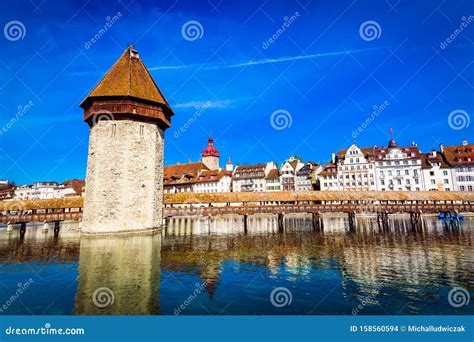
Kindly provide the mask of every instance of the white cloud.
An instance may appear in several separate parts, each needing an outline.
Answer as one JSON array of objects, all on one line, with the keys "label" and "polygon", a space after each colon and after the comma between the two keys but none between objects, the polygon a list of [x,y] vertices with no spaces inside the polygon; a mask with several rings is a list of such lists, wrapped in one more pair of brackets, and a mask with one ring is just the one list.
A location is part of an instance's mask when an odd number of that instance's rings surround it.
[{"label": "white cloud", "polygon": [[352,50],[346,50],[320,53],[304,55],[290,56],[286,56],[275,58],[267,58],[236,63],[228,64],[197,64],[173,66],[157,66],[148,69],[150,70],[162,70],[185,69],[189,68],[192,69],[208,70],[225,69],[267,64],[293,61],[318,58],[344,55],[361,53],[371,51],[387,49],[387,47],[375,47],[371,48]]},{"label": "white cloud", "polygon": [[183,103],[179,103],[171,105],[172,108],[179,108],[184,109],[193,108],[198,109],[202,107],[210,108],[221,109],[235,108],[237,104],[237,100],[210,100],[206,101],[192,101]]}]

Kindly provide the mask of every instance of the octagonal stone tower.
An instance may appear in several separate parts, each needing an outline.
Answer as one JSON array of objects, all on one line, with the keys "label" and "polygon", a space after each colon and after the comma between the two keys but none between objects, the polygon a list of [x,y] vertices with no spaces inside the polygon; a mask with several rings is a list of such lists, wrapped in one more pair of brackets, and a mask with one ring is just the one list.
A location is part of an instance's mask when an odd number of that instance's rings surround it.
[{"label": "octagonal stone tower", "polygon": [[84,110],[84,121],[90,126],[90,131],[82,232],[88,234],[125,233],[137,232],[162,227],[163,175],[164,132],[170,125],[170,120],[174,113],[134,48],[130,45],[102,79],[80,105]]}]

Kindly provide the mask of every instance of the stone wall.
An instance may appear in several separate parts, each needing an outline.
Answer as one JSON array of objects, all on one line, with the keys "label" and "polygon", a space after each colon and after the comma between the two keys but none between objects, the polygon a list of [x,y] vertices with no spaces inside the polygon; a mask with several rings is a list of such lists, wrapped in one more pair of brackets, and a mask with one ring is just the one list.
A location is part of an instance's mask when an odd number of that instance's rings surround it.
[{"label": "stone wall", "polygon": [[82,233],[102,233],[129,232],[161,227],[162,221],[164,132],[154,124],[125,120],[105,120],[99,122],[91,128],[90,135],[83,220]]}]

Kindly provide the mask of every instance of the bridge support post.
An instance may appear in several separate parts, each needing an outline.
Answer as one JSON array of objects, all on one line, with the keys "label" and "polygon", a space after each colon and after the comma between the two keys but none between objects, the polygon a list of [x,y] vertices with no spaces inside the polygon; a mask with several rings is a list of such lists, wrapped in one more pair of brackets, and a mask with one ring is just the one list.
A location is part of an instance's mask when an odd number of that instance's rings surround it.
[{"label": "bridge support post", "polygon": [[312,220],[313,230],[316,231],[321,231],[324,229],[323,224],[323,222],[319,212],[315,213],[312,213]]},{"label": "bridge support post", "polygon": [[13,227],[14,225],[9,223],[7,226],[7,230],[5,231],[9,232],[12,232],[13,231]]},{"label": "bridge support post", "polygon": [[244,215],[243,219],[244,227],[244,233],[247,234],[248,230],[248,214],[244,214],[243,217]]},{"label": "bridge support post", "polygon": [[412,226],[412,229],[419,229],[423,228],[423,223],[422,212],[420,211],[418,212],[410,212],[410,218]]},{"label": "bridge support post", "polygon": [[44,222],[42,232],[44,233],[48,233],[49,231],[49,224],[48,222]]},{"label": "bridge support post", "polygon": [[61,221],[54,221],[54,237],[58,237],[59,236],[60,222]]},{"label": "bridge support post", "polygon": [[24,238],[26,231],[26,222],[22,222],[21,224],[20,222],[20,238]]},{"label": "bridge support post", "polygon": [[283,213],[279,213],[278,216],[278,228],[279,232],[284,232],[284,215]]},{"label": "bridge support post", "polygon": [[388,213],[386,212],[381,212],[377,213],[377,221],[379,229],[380,230],[388,231],[389,229],[389,224]]},{"label": "bridge support post", "polygon": [[356,216],[355,212],[350,212],[348,213],[349,223],[349,229],[351,232],[355,231],[356,227]]}]

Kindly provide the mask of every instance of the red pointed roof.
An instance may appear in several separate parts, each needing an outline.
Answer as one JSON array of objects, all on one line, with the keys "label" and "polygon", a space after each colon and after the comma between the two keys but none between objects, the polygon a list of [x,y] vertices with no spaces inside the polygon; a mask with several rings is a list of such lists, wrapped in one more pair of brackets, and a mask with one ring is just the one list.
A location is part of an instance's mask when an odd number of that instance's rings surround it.
[{"label": "red pointed roof", "polygon": [[214,140],[211,135],[208,139],[208,146],[204,149],[202,153],[202,157],[212,156],[217,157],[219,157],[219,153],[218,150],[216,150],[213,144],[214,142]]},{"label": "red pointed roof", "polygon": [[147,69],[140,58],[137,51],[131,46],[129,46],[90,93],[83,101],[80,106],[86,108],[89,101],[95,98],[114,97],[127,97],[155,103],[162,105],[169,115],[173,115],[174,113]]}]

